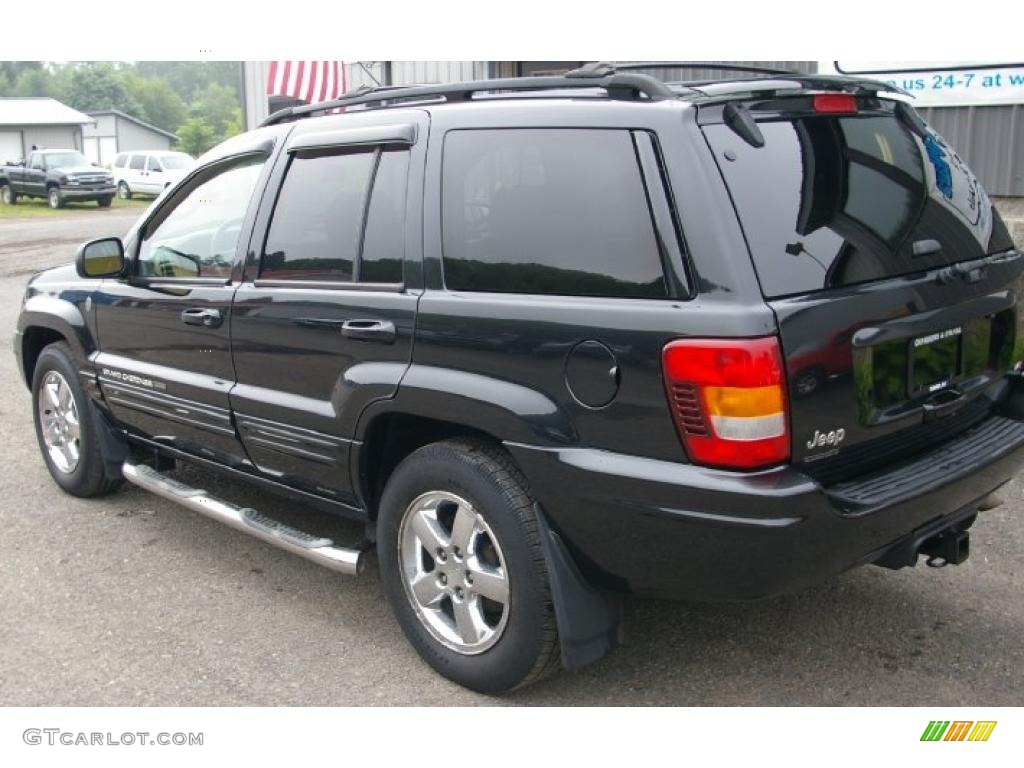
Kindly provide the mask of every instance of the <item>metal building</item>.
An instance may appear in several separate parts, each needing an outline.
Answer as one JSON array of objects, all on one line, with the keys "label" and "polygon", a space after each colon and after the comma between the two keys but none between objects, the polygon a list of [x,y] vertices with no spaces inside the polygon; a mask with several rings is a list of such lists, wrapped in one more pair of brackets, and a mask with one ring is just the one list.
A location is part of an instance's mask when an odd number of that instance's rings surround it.
[{"label": "metal building", "polygon": [[102,110],[87,113],[96,122],[83,128],[84,146],[83,151],[88,161],[109,167],[119,152],[135,150],[169,150],[179,140],[176,135],[145,122],[118,110]]}]

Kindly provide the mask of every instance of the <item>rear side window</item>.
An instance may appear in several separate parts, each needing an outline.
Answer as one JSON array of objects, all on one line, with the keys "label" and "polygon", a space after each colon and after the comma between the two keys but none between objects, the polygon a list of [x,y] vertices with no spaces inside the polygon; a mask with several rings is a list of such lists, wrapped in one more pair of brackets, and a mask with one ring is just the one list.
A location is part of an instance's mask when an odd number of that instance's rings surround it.
[{"label": "rear side window", "polygon": [[142,170],[144,166],[145,160],[145,155],[132,155],[130,162],[130,168],[136,170]]},{"label": "rear side window", "polygon": [[122,154],[123,155],[118,155],[114,163],[115,167],[122,168],[125,166],[127,160],[127,156]]},{"label": "rear side window", "polygon": [[443,156],[443,252],[445,285],[454,290],[618,297],[666,297],[667,287],[657,240],[631,132],[624,130],[513,129],[509,130],[461,130],[447,133]]},{"label": "rear side window", "polygon": [[277,200],[264,249],[260,274],[261,279],[401,283],[404,252],[405,188],[408,170],[408,151],[370,151],[338,152],[300,152],[292,158]]},{"label": "rear side window", "polygon": [[707,125],[704,130],[728,185],[751,250],[763,293],[769,297],[811,292],[912,273],[990,254],[1013,247],[1005,227],[971,170],[937,134],[918,135],[893,114],[870,113],[844,117],[815,115],[757,123],[765,139],[764,147],[753,148],[725,125]]}]

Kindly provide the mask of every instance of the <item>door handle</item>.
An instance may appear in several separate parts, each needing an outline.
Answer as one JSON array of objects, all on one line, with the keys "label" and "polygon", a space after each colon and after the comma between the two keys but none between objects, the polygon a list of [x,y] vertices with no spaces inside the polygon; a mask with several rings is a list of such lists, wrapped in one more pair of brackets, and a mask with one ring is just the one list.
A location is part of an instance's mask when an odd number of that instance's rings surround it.
[{"label": "door handle", "polygon": [[219,309],[197,308],[189,308],[182,311],[181,316],[182,322],[186,324],[214,328],[219,327],[224,319]]},{"label": "door handle", "polygon": [[926,422],[954,412],[960,408],[965,402],[965,394],[956,388],[952,388],[945,390],[941,390],[928,399],[922,406],[923,410],[923,417]]},{"label": "door handle", "polygon": [[394,323],[390,321],[372,320],[348,320],[341,325],[341,332],[343,336],[356,340],[389,344],[394,343],[397,337],[397,333]]}]

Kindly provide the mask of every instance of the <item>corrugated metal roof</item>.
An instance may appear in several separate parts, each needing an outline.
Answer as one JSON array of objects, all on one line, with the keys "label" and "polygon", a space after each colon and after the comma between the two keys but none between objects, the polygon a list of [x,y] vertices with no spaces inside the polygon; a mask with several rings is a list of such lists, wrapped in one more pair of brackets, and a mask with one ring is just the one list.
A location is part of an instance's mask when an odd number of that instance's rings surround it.
[{"label": "corrugated metal roof", "polygon": [[54,99],[46,97],[20,98],[0,97],[0,125],[78,125],[95,122],[88,115],[73,109]]}]

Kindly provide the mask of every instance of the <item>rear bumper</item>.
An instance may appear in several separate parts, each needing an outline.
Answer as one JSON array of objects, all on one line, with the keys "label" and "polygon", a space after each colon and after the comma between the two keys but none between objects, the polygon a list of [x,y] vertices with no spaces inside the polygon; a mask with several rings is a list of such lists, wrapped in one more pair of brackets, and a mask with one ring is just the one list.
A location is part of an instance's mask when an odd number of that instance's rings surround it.
[{"label": "rear bumper", "polygon": [[[873,561],[916,530],[944,519],[960,519],[1024,466],[1024,423],[994,416],[955,441],[971,449],[960,455],[948,445],[888,472],[894,492],[884,496],[878,489],[886,484],[881,474],[860,482],[827,489],[800,472],[788,467],[746,474],[587,449],[546,449],[509,444],[552,524],[569,545],[582,570],[596,584],[618,590],[696,600],[751,599],[796,590],[863,563]],[[974,432],[985,427],[998,427],[990,441],[971,439]],[[921,474],[919,467],[942,461],[942,471]],[[907,479],[915,473],[922,479],[916,486]]]}]

